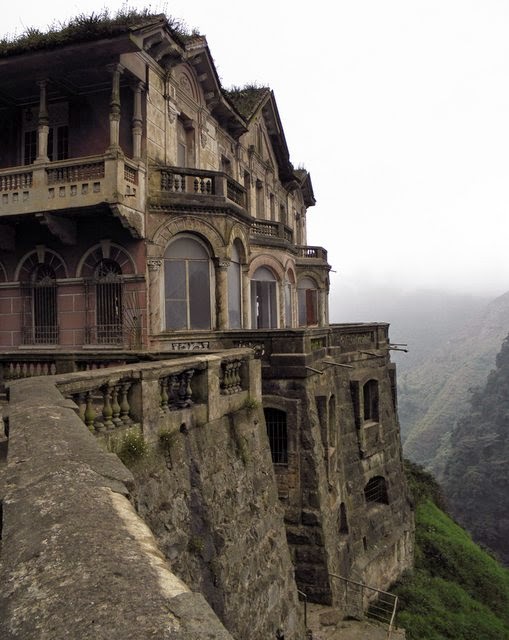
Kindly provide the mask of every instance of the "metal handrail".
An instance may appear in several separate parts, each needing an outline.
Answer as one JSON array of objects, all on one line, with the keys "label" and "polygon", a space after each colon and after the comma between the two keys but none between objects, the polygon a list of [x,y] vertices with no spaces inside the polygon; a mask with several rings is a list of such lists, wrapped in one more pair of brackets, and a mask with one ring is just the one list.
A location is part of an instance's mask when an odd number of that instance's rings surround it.
[{"label": "metal handrail", "polygon": [[329,576],[333,578],[340,579],[348,584],[352,584],[361,587],[361,589],[368,589],[376,593],[388,596],[393,599],[392,610],[389,620],[387,622],[381,618],[378,619],[388,624],[387,640],[390,640],[395,627],[394,623],[395,619],[398,601],[398,595],[367,585],[363,583],[334,574],[330,573]]}]

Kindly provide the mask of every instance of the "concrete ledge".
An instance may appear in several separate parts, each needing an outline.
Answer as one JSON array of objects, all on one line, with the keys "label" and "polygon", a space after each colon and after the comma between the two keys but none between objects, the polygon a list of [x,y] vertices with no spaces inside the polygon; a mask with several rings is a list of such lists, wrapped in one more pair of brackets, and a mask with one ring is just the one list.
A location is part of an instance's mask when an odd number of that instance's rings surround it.
[{"label": "concrete ledge", "polygon": [[0,559],[0,635],[1,639],[76,640],[142,640],[150,638],[190,640],[206,637],[219,640],[232,639],[201,595],[193,593],[171,572],[150,531],[127,499],[133,477],[115,456],[103,451],[73,410],[73,403],[62,396],[49,378],[12,383],[10,390],[10,431],[7,467],[1,480],[0,495],[3,504],[2,543]]}]

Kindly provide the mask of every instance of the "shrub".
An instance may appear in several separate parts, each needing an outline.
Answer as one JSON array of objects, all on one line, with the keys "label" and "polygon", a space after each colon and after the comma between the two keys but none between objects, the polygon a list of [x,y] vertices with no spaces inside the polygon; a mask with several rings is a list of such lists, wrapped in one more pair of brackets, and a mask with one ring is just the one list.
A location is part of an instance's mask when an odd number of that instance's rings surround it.
[{"label": "shrub", "polygon": [[146,456],[148,452],[148,445],[140,428],[131,428],[124,432],[114,444],[114,451],[122,461],[122,462],[128,466]]}]

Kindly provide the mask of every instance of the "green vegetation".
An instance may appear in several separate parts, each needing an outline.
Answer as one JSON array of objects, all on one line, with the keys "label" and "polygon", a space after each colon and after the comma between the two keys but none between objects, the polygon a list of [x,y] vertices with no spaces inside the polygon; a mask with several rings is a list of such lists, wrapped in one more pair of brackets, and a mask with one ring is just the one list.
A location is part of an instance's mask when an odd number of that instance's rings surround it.
[{"label": "green vegetation", "polygon": [[248,397],[245,401],[243,405],[244,408],[249,411],[252,411],[256,409],[260,406],[258,401],[254,398]]},{"label": "green vegetation", "polygon": [[[138,10],[130,7],[126,4],[116,14],[111,14],[107,8],[98,13],[81,14],[66,22],[54,23],[44,32],[32,27],[27,28],[21,35],[11,37],[7,36],[0,39],[0,58],[36,50],[49,49],[67,44],[83,42],[116,36],[129,31],[132,28],[151,21],[165,17],[152,12],[151,9]],[[175,38],[182,43],[193,35],[181,22],[172,18],[166,18],[167,25]]]},{"label": "green vegetation", "polygon": [[124,464],[129,467],[147,455],[149,451],[149,447],[144,437],[143,433],[139,427],[134,427],[127,430],[117,437],[111,438],[109,442],[109,447],[113,452],[117,454]]},{"label": "green vegetation", "polygon": [[226,96],[234,106],[240,114],[248,119],[252,116],[258,107],[261,101],[270,90],[268,87],[259,86],[255,84],[249,84],[243,87],[234,86],[224,92]]},{"label": "green vegetation", "polygon": [[415,465],[409,464],[407,468],[409,480],[416,502],[416,541],[415,570],[407,575],[391,589],[400,597],[399,606],[398,625],[406,628],[408,640],[509,640],[509,572],[490,555],[477,546],[466,532],[436,505],[442,502],[439,487],[431,476]]},{"label": "green vegetation", "polygon": [[178,432],[174,430],[172,431],[168,429],[161,429],[158,434],[158,444],[160,449],[162,453],[166,454],[170,454],[178,436]]}]

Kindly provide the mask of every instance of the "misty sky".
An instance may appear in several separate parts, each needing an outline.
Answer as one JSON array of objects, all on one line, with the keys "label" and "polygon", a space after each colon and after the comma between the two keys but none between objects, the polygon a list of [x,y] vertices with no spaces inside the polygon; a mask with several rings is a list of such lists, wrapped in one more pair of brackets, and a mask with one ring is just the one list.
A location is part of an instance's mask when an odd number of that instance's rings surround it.
[{"label": "misty sky", "polygon": [[[166,12],[206,35],[224,87],[256,82],[274,89],[294,166],[304,165],[311,173],[318,205],[309,211],[308,244],[326,246],[332,268],[333,303],[339,297],[376,287],[397,289],[432,288],[496,295],[509,290],[508,217],[509,129],[509,3],[502,0],[365,0],[300,2],[291,0],[244,3],[222,0],[179,0],[167,3],[129,2],[129,6]],[[100,11],[105,4],[99,0],[29,2],[2,8],[2,34],[19,34],[28,26],[44,27],[75,15]],[[115,1],[107,4],[113,11],[124,3]]]}]

